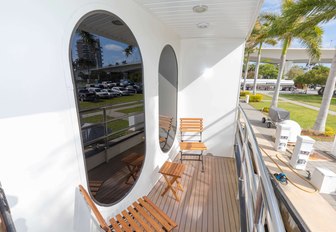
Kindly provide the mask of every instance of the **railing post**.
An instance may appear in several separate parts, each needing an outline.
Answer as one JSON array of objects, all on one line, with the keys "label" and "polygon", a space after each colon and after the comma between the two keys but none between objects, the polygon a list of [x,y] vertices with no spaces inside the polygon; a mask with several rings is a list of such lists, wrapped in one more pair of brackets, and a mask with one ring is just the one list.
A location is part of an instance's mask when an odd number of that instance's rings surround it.
[{"label": "railing post", "polygon": [[[0,184],[0,221],[2,218],[5,227],[5,231],[10,232],[16,232],[16,231],[11,215],[8,203],[3,189],[2,190],[1,181]],[[3,228],[1,227],[2,225],[0,224],[0,230],[1,232]]]}]

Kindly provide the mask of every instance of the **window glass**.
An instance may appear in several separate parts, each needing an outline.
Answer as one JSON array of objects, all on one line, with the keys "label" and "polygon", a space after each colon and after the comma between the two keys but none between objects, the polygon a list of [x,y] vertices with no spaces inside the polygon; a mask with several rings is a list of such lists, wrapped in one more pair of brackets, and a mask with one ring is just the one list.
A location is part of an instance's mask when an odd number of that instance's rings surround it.
[{"label": "window glass", "polygon": [[170,45],[166,45],[163,50],[160,57],[159,66],[159,140],[162,151],[167,152],[171,147],[174,141],[175,135],[176,134],[177,98],[178,71],[177,62],[174,50]]},{"label": "window glass", "polygon": [[97,12],[85,17],[75,30],[71,39],[71,58],[79,116],[84,156],[88,182],[88,188],[92,196],[98,203],[110,205],[119,201],[129,192],[139,177],[144,159],[145,151],[145,126],[143,84],[143,73],[141,53],[135,37],[125,23],[115,15],[105,12]]}]

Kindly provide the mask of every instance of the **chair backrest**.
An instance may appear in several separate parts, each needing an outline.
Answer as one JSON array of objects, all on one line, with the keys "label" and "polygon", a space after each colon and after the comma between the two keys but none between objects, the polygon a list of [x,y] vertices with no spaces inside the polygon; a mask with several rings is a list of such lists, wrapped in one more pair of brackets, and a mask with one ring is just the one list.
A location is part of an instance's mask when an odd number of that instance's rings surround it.
[{"label": "chair backrest", "polygon": [[159,118],[159,127],[169,132],[172,126],[172,121],[173,117],[171,117],[160,115]]},{"label": "chair backrest", "polygon": [[181,139],[182,141],[185,140],[186,136],[191,136],[191,137],[195,136],[199,136],[199,139],[197,140],[201,141],[202,140],[203,124],[203,118],[180,118],[180,127]]},{"label": "chair backrest", "polygon": [[82,185],[79,185],[79,189],[83,196],[85,200],[93,212],[99,223],[101,228],[107,232],[112,232],[108,225],[99,211],[87,192]]}]

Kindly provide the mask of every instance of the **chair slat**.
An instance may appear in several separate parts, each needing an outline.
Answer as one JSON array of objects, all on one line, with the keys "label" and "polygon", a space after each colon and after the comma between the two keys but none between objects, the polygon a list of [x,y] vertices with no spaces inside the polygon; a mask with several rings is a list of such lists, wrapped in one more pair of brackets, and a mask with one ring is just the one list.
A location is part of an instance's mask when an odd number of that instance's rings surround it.
[{"label": "chair slat", "polygon": [[139,198],[138,200],[143,207],[151,213],[149,214],[152,214],[163,226],[167,231],[170,231],[172,228],[166,220],[154,209],[146,202],[143,199]]},{"label": "chair slat", "polygon": [[143,218],[145,218],[156,231],[163,231],[161,226],[149,215],[148,214],[137,202],[134,202],[133,205],[135,209],[140,213]]},{"label": "chair slat", "polygon": [[157,211],[161,216],[165,218],[165,219],[173,228],[177,226],[177,224],[171,219],[159,208],[146,196],[144,196],[143,199]]},{"label": "chair slat", "polygon": [[201,142],[180,142],[180,149],[183,150],[207,150],[207,148],[205,144]]},{"label": "chair slat", "polygon": [[116,217],[116,218],[121,225],[123,227],[121,227],[124,231],[128,232],[132,232],[132,230],[128,224],[127,222],[126,224],[126,222],[120,214],[119,213]]},{"label": "chair slat", "polygon": [[130,206],[127,208],[128,210],[139,224],[147,231],[150,232],[152,231],[151,227],[144,221],[141,215]]},{"label": "chair slat", "polygon": [[110,222],[113,228],[116,232],[123,232],[123,231],[120,227],[116,220],[113,218],[112,219],[111,217]]},{"label": "chair slat", "polygon": [[132,218],[128,213],[126,210],[123,210],[121,214],[124,216],[131,226],[135,231],[143,231],[137,223]]}]

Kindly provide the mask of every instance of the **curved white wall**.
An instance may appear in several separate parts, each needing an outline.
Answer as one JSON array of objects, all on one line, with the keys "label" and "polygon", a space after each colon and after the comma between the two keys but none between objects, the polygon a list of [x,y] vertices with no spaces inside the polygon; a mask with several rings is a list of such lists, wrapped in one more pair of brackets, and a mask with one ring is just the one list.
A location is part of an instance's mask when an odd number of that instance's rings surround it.
[{"label": "curved white wall", "polygon": [[[114,207],[101,207],[104,216],[112,215],[131,203],[135,197],[147,194],[159,176],[157,172],[164,160],[175,155],[176,149],[169,154],[164,154],[160,151],[158,140],[158,65],[161,52],[165,44],[172,44],[178,57],[180,47],[179,38],[150,14],[130,0],[99,0],[95,1],[85,0],[57,0],[41,1],[37,0],[25,1],[14,0],[4,3],[0,10],[0,23],[2,34],[0,41],[3,47],[0,54],[1,70],[0,104],[2,108],[0,115],[0,140],[2,145],[0,152],[0,180],[7,194],[11,207],[13,218],[18,231],[89,231],[88,214],[79,200],[77,186],[86,182],[74,91],[69,62],[69,45],[72,32],[81,17],[87,13],[96,10],[105,10],[118,15],[129,27],[135,35],[141,50],[144,68],[146,123],[146,158],[142,173],[131,194]],[[90,225],[94,231],[96,225]]]}]

